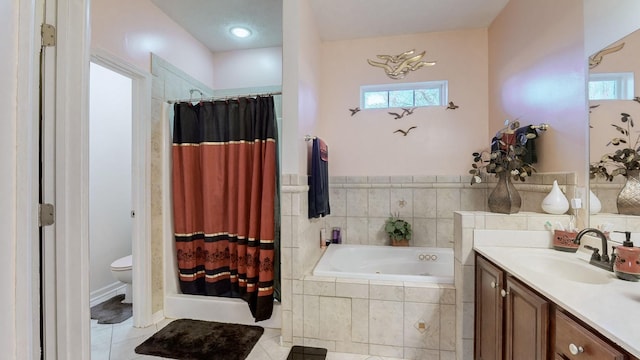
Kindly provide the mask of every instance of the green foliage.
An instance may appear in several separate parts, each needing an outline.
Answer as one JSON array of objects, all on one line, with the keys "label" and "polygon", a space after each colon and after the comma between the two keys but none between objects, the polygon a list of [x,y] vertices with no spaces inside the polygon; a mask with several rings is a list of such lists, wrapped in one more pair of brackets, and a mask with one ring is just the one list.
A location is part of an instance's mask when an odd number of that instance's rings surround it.
[{"label": "green foliage", "polygon": [[385,222],[385,232],[389,235],[390,239],[395,240],[410,240],[412,236],[412,229],[410,224],[406,221],[400,218],[398,214],[392,214]]}]

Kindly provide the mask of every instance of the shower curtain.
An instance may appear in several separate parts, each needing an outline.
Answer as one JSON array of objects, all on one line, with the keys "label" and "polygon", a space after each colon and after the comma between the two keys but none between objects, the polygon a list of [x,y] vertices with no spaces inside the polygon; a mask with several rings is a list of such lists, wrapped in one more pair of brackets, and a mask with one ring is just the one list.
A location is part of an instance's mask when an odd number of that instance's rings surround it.
[{"label": "shower curtain", "polygon": [[174,125],[172,155],[173,204],[176,250],[181,291],[185,294],[237,297],[245,298],[256,322],[270,318],[273,308],[275,280],[279,280],[279,259],[276,253],[276,221],[279,221],[277,145],[277,132],[273,96],[222,101],[204,102],[194,105],[190,103],[178,103],[174,105]]}]

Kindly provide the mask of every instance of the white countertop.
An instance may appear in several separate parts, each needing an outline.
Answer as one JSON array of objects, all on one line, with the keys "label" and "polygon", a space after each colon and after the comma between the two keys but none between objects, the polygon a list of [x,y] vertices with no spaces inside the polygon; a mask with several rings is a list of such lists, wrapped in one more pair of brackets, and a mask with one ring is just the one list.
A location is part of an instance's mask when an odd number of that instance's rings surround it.
[{"label": "white countertop", "polygon": [[[561,252],[546,247],[523,247],[525,242],[518,238],[517,246],[509,246],[508,241],[484,241],[476,236],[473,249],[481,254],[538,292],[598,331],[636,357],[640,358],[640,282],[631,282],[618,279],[615,274],[588,264],[589,253],[581,251],[574,253]],[[585,281],[598,280],[596,284],[570,280],[560,274],[556,276],[549,271],[547,263],[554,261],[574,263],[578,270],[584,263],[591,268],[581,273]],[[573,270],[570,266],[567,271]],[[515,233],[511,232],[511,238]]]}]

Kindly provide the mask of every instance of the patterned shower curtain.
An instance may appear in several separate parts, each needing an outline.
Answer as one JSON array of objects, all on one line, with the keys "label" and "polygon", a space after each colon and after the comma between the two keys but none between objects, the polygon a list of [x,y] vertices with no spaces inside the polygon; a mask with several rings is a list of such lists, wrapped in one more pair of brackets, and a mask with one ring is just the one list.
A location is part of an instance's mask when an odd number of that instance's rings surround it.
[{"label": "patterned shower curtain", "polygon": [[278,175],[276,138],[277,134],[273,96],[222,101],[202,102],[196,105],[180,103],[174,105],[174,126],[172,156],[173,203],[175,236],[180,288],[184,294],[238,297],[244,298],[257,322],[270,318],[273,307],[275,271],[279,269],[279,260],[276,256],[276,221],[279,214],[277,197]]}]

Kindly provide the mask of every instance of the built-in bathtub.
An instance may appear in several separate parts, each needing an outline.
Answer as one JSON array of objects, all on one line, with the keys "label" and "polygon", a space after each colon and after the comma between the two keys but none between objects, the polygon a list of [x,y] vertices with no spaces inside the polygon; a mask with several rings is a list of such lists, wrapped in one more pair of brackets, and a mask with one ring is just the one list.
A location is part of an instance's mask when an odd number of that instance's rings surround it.
[{"label": "built-in bathtub", "polygon": [[326,250],[313,271],[313,275],[344,278],[401,281],[425,282],[443,284],[453,284],[454,260],[453,249],[445,248],[376,246],[372,245],[344,245],[332,244]]},{"label": "built-in bathtub", "polygon": [[293,312],[303,316],[293,316],[293,344],[328,348],[332,351],[411,359],[422,359],[455,358],[456,341],[455,334],[455,288],[453,284],[453,271],[454,265],[453,250],[446,248],[375,246],[366,245],[339,245],[333,244],[326,249],[310,275],[305,276],[302,282],[293,282]]}]

